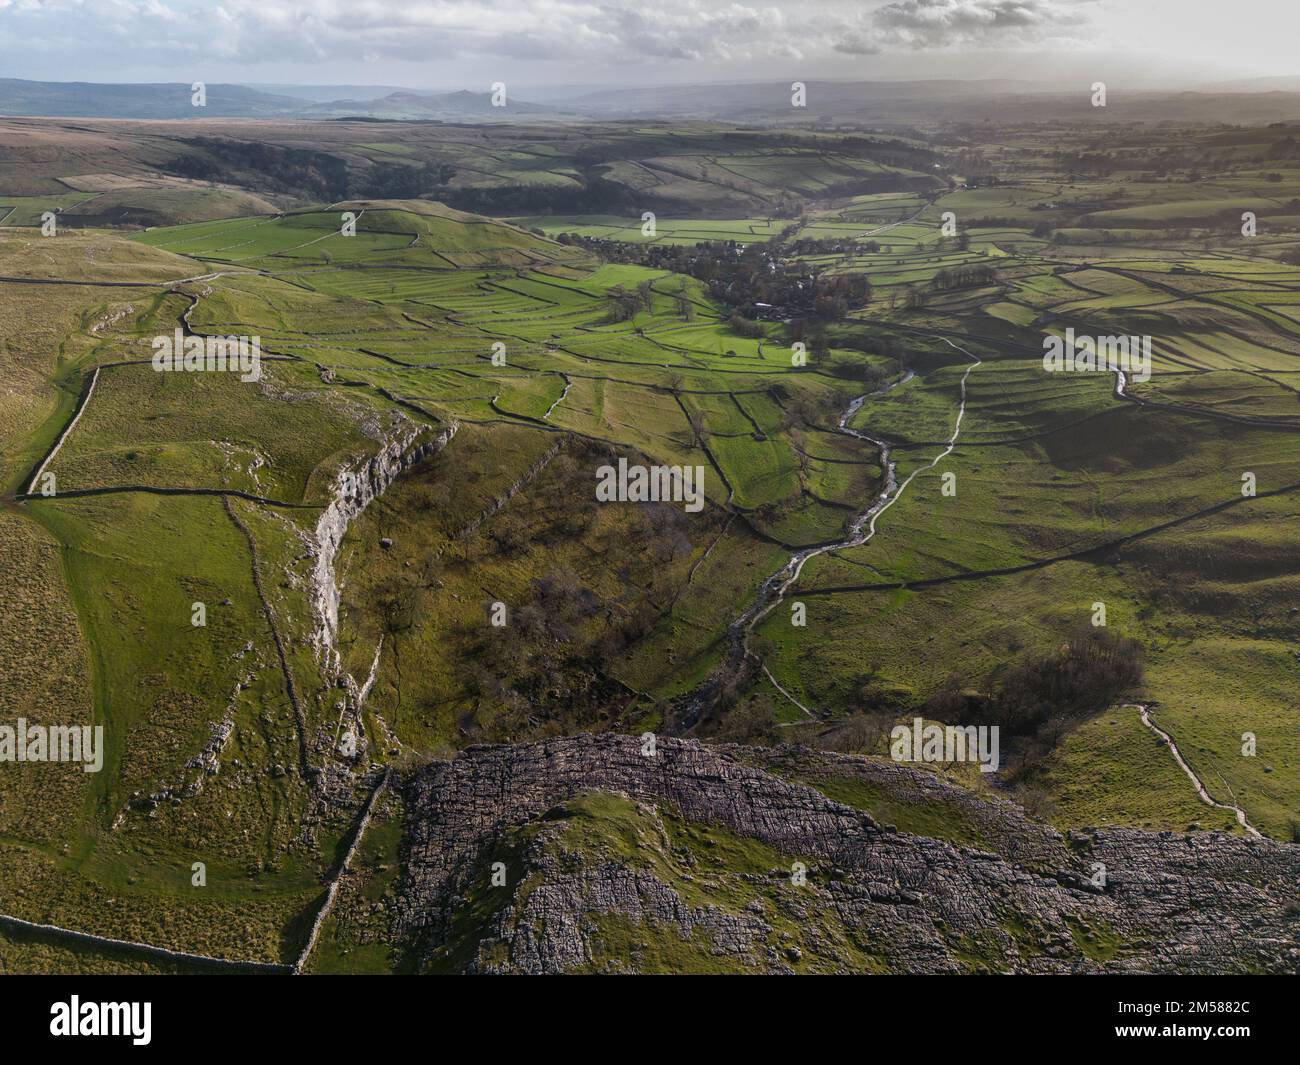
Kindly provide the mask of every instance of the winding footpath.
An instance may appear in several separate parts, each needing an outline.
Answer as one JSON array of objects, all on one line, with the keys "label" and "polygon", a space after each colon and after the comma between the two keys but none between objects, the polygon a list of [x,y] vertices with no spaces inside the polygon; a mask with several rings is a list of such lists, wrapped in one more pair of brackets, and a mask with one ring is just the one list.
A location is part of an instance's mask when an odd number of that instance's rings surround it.
[{"label": "winding footpath", "polygon": [[1123,709],[1136,709],[1143,724],[1166,744],[1176,762],[1191,781],[1200,799],[1208,805],[1218,808],[1233,811],[1239,825],[1251,836],[1258,839],[1264,838],[1262,834],[1250,824],[1244,811],[1238,806],[1221,802],[1212,797],[1201,780],[1183,757],[1172,737],[1151,720],[1148,706],[1143,704],[1125,704]]},{"label": "winding footpath", "polygon": [[839,420],[838,431],[872,443],[880,449],[880,462],[885,474],[881,490],[874,501],[851,523],[849,534],[844,540],[797,551],[784,568],[764,585],[777,584],[776,591],[767,605],[758,604],[741,619],[747,631],[763,620],[782,600],[787,591],[799,577],[805,564],[810,558],[832,551],[861,546],[875,536],[878,518],[900,498],[906,489],[918,475],[932,469],[953,451],[959,436],[966,407],[967,381],[971,371],[982,362],[976,355],[948,340],[944,341],[973,360],[960,379],[960,399],[953,431],[943,448],[930,462],[917,468],[900,485],[896,478],[896,465],[888,442],[861,431],[849,428],[847,424],[869,398],[884,395],[911,379],[911,372],[884,389],[855,399]]}]

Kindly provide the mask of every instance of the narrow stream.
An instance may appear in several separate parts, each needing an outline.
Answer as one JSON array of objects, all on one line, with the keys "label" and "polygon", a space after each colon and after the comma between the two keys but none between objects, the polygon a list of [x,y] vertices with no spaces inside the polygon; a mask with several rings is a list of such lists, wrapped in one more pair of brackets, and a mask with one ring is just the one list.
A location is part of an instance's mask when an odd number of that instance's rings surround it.
[{"label": "narrow stream", "polygon": [[[697,723],[702,712],[712,701],[726,675],[735,672],[745,660],[755,658],[748,645],[755,628],[779,605],[799,577],[806,562],[819,554],[860,546],[875,536],[877,518],[894,503],[917,475],[934,467],[953,450],[959,435],[966,406],[968,376],[981,360],[966,349],[945,338],[944,342],[973,360],[961,377],[959,406],[952,434],[943,450],[927,464],[919,467],[899,484],[889,442],[852,428],[848,424],[868,400],[885,395],[915,377],[911,370],[883,389],[856,397],[838,419],[837,431],[872,444],[878,449],[883,476],[880,490],[865,509],[850,522],[846,536],[838,541],[796,550],[782,568],[767,578],[760,586],[751,605],[728,628],[729,650],[725,659],[706,681],[683,697],[683,729],[688,729]],[[780,692],[806,714],[814,717],[814,712],[797,700],[767,671],[768,678]]]},{"label": "narrow stream", "polygon": [[572,382],[565,376],[565,385],[561,393],[542,416],[543,421],[547,421],[553,412],[567,396],[572,386]]}]

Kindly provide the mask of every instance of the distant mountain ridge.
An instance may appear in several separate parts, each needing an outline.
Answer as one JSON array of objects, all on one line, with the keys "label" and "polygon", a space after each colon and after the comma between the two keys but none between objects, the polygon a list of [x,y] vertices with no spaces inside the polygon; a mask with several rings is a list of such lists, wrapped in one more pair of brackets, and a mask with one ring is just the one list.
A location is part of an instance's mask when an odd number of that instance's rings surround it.
[{"label": "distant mountain ridge", "polygon": [[428,94],[399,89],[379,98],[316,100],[307,97],[268,92],[239,84],[205,83],[206,102],[201,108],[193,103],[193,86],[185,83],[100,84],[85,82],[45,82],[0,78],[0,115],[19,117],[46,116],[147,119],[204,118],[328,118],[349,116],[456,121],[515,118],[522,115],[561,117],[565,112],[507,97],[506,107],[493,107],[490,93],[464,91]]},{"label": "distant mountain ridge", "polygon": [[[280,86],[277,92],[241,84],[207,83],[205,105],[193,106],[191,86],[185,83],[107,84],[0,79],[0,115],[138,119],[215,118],[258,118],[305,119],[368,118],[407,121],[482,122],[498,121],[699,120],[778,126],[813,124],[845,127],[984,122],[1012,110],[1020,121],[1051,122],[1087,114],[1102,121],[1263,123],[1300,119],[1300,78],[1275,78],[1221,83],[1176,91],[1111,87],[1105,112],[1092,108],[1089,86],[1071,89],[1049,83],[1011,79],[883,81],[809,81],[803,84],[802,103],[796,106],[790,81],[775,78],[761,82],[698,84],[573,90],[569,95],[538,89],[549,102],[538,104],[509,93],[505,106],[494,106],[490,92],[429,92],[373,86]],[[329,99],[331,91],[357,90],[356,95]]]},{"label": "distant mountain ridge", "polygon": [[507,94],[505,106],[493,106],[491,93],[476,93],[464,90],[438,94],[425,94],[402,89],[374,100],[334,100],[313,105],[309,110],[315,117],[338,117],[346,115],[404,119],[423,118],[455,121],[470,118],[481,120],[517,116],[521,114],[558,117],[566,113],[548,107],[511,99]]},{"label": "distant mountain ridge", "polygon": [[85,82],[43,82],[0,78],[0,114],[12,116],[48,116],[123,118],[178,118],[198,115],[220,117],[273,117],[289,115],[303,108],[303,100],[262,92],[242,85],[218,83],[205,84],[206,104],[202,108],[194,106],[192,85],[183,83],[125,84],[104,84]]}]

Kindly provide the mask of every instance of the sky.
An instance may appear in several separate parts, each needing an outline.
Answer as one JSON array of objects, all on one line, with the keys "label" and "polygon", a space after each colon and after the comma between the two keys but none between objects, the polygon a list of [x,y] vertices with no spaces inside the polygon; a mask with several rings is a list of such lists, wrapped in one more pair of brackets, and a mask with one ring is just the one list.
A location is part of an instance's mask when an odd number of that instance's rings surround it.
[{"label": "sky", "polygon": [[495,80],[518,86],[643,85],[767,79],[979,78],[1146,83],[1200,83],[1226,79],[1299,74],[1300,5],[1290,0],[996,0],[651,0],[296,0],[0,0],[0,76],[56,81],[169,82],[396,85],[419,89],[486,89]]}]

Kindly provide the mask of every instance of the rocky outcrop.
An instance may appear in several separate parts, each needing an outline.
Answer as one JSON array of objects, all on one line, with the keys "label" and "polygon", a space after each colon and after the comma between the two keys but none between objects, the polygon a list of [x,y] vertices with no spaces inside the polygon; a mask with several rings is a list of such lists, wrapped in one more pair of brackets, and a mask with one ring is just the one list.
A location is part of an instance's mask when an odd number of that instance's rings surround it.
[{"label": "rocky outcrop", "polygon": [[315,754],[314,791],[307,815],[304,838],[311,839],[314,827],[337,810],[347,808],[354,800],[356,773],[366,765],[371,746],[364,733],[361,712],[366,697],[376,679],[382,642],[376,650],[368,679],[359,686],[354,677],[341,669],[336,645],[340,596],[336,572],[336,557],[352,521],[405,470],[442,449],[454,437],[459,425],[454,421],[430,437],[429,428],[397,412],[389,412],[387,426],[374,418],[363,424],[362,429],[379,443],[374,454],[341,467],[333,478],[329,502],[321,514],[306,546],[312,565],[307,588],[315,623],[310,639],[325,682],[325,690],[334,689],[341,695],[332,708],[338,713],[334,728],[320,727],[309,742]]},{"label": "rocky outcrop", "polygon": [[373,455],[339,469],[333,479],[329,501],[315,527],[313,548],[315,559],[311,581],[311,600],[317,623],[311,640],[327,672],[337,673],[336,640],[340,597],[335,574],[335,560],[350,523],[376,498],[381,495],[402,471],[444,447],[455,434],[459,424],[453,422],[430,439],[421,440],[429,427],[401,418],[395,430],[381,440],[379,448]]},{"label": "rocky outcrop", "polygon": [[1064,836],[1008,803],[992,802],[934,775],[869,759],[816,756],[815,774],[852,782],[858,769],[884,799],[921,800],[940,810],[990,809],[972,822],[990,843],[976,847],[897,830],[868,811],[834,801],[814,787],[777,774],[810,771],[809,762],[791,754],[660,739],[650,757],[636,738],[606,734],[524,745],[469,748],[453,761],[425,767],[406,785],[407,839],[401,885],[390,905],[390,935],[427,968],[504,972],[740,970],[774,972],[1287,972],[1300,962],[1299,847],[1215,833],[1188,835],[1119,830]]}]

